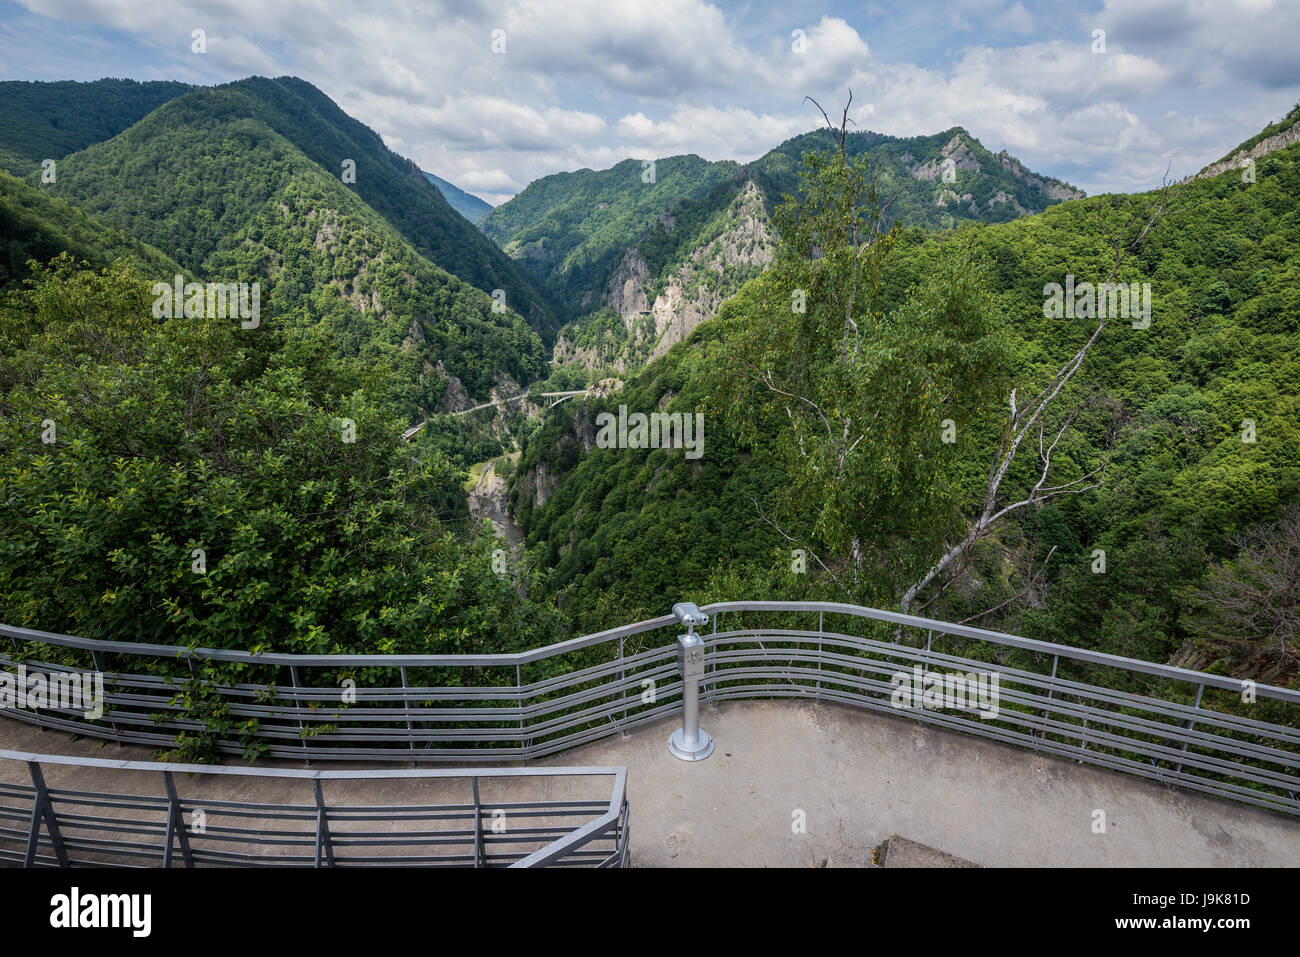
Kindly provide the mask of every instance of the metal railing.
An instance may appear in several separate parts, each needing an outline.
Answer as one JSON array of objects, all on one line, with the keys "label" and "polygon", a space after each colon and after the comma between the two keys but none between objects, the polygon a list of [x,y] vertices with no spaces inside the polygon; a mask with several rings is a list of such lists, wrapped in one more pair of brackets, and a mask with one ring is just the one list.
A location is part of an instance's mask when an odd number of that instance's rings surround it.
[{"label": "metal railing", "polygon": [[[514,867],[561,866],[626,867],[628,862],[628,810],[625,768],[311,770],[188,765],[82,758],[0,750],[0,861],[28,866],[383,866]],[[467,802],[403,804],[373,802],[373,795],[412,785],[464,791]],[[302,800],[255,802],[233,796],[256,788],[270,795],[298,789]],[[603,776],[612,780],[608,796],[592,796],[591,782]],[[84,790],[87,775],[113,783],[114,790]],[[65,776],[77,789],[49,786],[46,774]],[[507,784],[512,801],[481,793]],[[346,801],[353,790],[366,804]],[[527,797],[528,786],[548,799]],[[186,775],[205,775],[196,786]],[[567,800],[554,794],[568,786]]]},{"label": "metal railing", "polygon": [[[97,641],[0,626],[10,645],[0,664],[50,672],[103,672],[106,694],[104,715],[94,721],[72,710],[3,711],[7,716],[96,738],[171,748],[179,735],[203,740],[217,752],[303,759],[485,761],[539,758],[683,712],[678,617],[667,615],[522,653],[490,655],[285,655]],[[713,629],[703,634],[703,675],[693,676],[705,701],[792,697],[834,702],[897,715],[1289,813],[1300,814],[1300,692],[1078,648],[859,606],[817,602],[727,602],[706,606]],[[898,707],[898,677],[974,672],[998,675],[999,707],[996,717],[982,717],[970,708]]]}]

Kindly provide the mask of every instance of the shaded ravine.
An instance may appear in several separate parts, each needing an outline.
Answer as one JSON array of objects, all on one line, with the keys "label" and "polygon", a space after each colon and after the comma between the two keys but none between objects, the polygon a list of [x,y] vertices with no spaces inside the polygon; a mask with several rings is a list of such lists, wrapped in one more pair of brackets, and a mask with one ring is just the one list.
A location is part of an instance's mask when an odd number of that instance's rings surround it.
[{"label": "shaded ravine", "polygon": [[524,535],[523,531],[509,514],[505,492],[506,480],[495,472],[496,461],[488,462],[486,469],[474,484],[468,489],[467,502],[470,513],[476,519],[487,518],[498,532],[504,536],[511,548],[523,542]]}]

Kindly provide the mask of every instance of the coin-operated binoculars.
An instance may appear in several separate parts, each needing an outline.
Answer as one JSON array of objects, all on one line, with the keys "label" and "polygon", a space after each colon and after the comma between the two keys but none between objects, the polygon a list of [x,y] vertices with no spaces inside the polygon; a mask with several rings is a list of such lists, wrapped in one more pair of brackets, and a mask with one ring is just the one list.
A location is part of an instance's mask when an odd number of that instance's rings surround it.
[{"label": "coin-operated binoculars", "polygon": [[707,623],[708,618],[694,603],[677,603],[672,612],[687,629],[687,633],[678,636],[678,662],[683,684],[683,727],[673,732],[668,741],[668,748],[674,756],[686,761],[701,761],[713,752],[714,743],[710,735],[699,728],[699,684],[705,670],[704,642],[695,632],[696,627]]}]

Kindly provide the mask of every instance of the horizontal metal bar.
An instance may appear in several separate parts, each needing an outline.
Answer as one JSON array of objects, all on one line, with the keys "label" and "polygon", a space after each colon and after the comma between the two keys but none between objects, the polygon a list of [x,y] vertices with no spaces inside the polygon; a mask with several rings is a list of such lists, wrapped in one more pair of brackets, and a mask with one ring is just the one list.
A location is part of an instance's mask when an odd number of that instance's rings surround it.
[{"label": "horizontal metal bar", "polygon": [[[751,602],[721,602],[701,608],[707,613],[752,611],[818,612],[840,614],[944,633],[1061,657],[1169,678],[1180,681],[1238,691],[1242,688],[1242,681],[1222,676],[1165,665],[973,627],[849,604],[824,602],[755,601]],[[1300,691],[1258,683],[1254,689],[1257,694],[1300,705]],[[764,629],[752,629],[756,633],[762,635]]]},{"label": "horizontal metal bar", "polygon": [[439,768],[340,770],[287,768],[249,767],[120,760],[25,752],[0,749],[0,760],[35,761],[45,765],[77,766],[134,771],[170,771],[179,773],[229,775],[245,777],[269,777],[314,780],[361,780],[423,778],[463,778],[471,775],[481,777],[537,777],[617,775],[626,770],[620,767],[578,767],[480,768],[472,770]]}]

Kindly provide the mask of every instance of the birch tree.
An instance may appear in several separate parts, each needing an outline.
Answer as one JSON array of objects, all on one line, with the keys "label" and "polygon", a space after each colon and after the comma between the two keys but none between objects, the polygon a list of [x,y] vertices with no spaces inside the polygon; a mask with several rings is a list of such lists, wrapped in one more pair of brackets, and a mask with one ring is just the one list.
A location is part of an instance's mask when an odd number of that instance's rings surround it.
[{"label": "birch tree", "polygon": [[[1086,341],[1055,373],[1029,402],[1018,401],[1018,388],[1011,388],[997,450],[991,461],[979,513],[969,523],[963,536],[948,547],[927,571],[903,593],[899,603],[904,612],[910,612],[924,589],[944,578],[983,539],[1011,514],[1060,496],[1080,494],[1098,488],[1103,482],[1109,457],[1104,454],[1098,467],[1071,479],[1058,475],[1051,458],[1079,415],[1081,404],[1066,391],[1112,319],[1105,308],[1097,309],[1096,324]],[[1102,286],[1110,286],[1125,261],[1148,237],[1170,204],[1170,185],[1165,182],[1148,214],[1133,210],[1117,229],[1106,224],[1104,200],[1097,203],[1097,226],[1106,235],[1113,262]],[[1008,496],[1002,487],[1015,461],[1026,447],[1037,451],[1036,481],[1027,490]],[[1046,426],[1049,417],[1053,420],[1051,429]]]}]

